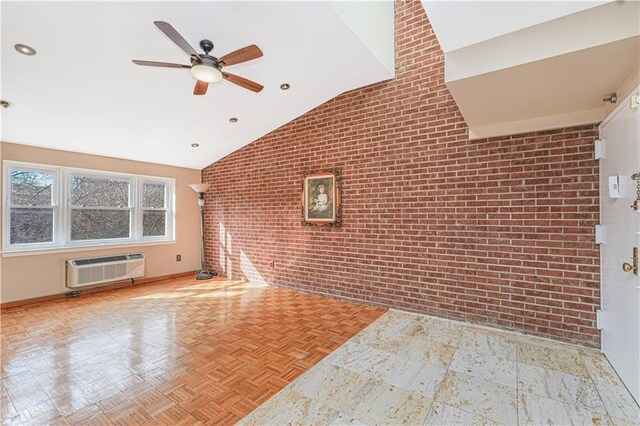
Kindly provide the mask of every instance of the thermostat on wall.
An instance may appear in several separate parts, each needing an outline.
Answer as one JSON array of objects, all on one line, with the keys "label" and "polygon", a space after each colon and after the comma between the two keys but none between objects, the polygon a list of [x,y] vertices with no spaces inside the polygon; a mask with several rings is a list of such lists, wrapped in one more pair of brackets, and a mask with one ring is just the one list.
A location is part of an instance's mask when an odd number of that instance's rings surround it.
[{"label": "thermostat on wall", "polygon": [[609,176],[609,194],[610,198],[620,198],[619,176],[615,175],[617,176]]}]

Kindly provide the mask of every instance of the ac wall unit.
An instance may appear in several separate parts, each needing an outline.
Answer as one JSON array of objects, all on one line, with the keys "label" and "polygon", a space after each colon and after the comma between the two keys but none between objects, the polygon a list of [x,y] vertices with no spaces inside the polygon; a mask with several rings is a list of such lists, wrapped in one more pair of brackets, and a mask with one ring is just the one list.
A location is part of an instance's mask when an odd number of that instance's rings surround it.
[{"label": "ac wall unit", "polygon": [[115,281],[126,280],[144,276],[145,262],[144,254],[140,253],[129,254],[69,260],[66,263],[66,286],[70,288],[76,288],[88,286]]}]

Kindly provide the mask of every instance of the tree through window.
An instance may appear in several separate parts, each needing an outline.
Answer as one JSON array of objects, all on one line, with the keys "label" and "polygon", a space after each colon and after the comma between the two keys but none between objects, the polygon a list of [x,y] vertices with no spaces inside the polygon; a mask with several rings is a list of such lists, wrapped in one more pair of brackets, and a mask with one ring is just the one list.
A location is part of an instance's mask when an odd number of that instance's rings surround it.
[{"label": "tree through window", "polygon": [[9,235],[10,244],[28,244],[53,242],[55,209],[54,202],[54,195],[56,176],[55,172],[51,171],[28,170],[12,170],[10,174],[9,215],[10,228]]},{"label": "tree through window", "polygon": [[112,173],[15,162],[6,160],[4,164],[6,196],[4,200],[3,233],[4,237],[3,246],[6,251],[79,246],[121,244],[148,241],[168,241],[174,239],[174,180],[169,178],[151,177],[130,174]]},{"label": "tree through window", "polygon": [[143,199],[142,203],[143,213],[143,237],[154,237],[166,235],[167,221],[166,188],[165,183],[159,182],[145,182],[143,184]]},{"label": "tree through window", "polygon": [[70,178],[70,241],[87,240],[96,240],[126,238],[131,237],[131,219],[132,207],[130,202],[131,184],[130,179],[118,177],[76,174],[72,174]]}]

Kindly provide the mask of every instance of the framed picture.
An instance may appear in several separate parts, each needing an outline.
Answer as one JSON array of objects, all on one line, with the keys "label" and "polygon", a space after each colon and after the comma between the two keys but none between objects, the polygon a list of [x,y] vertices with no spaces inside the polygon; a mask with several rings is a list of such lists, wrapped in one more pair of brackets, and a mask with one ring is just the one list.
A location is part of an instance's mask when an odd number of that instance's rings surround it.
[{"label": "framed picture", "polygon": [[341,193],[342,181],[340,169],[331,169],[329,170],[307,171],[303,173],[302,216],[302,224],[308,226],[321,226],[340,227],[342,223],[341,198]]}]

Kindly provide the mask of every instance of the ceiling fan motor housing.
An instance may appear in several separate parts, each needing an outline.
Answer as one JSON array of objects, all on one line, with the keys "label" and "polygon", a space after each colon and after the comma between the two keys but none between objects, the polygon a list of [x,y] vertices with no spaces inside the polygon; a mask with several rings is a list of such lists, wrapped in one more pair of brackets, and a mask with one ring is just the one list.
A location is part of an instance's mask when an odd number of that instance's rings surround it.
[{"label": "ceiling fan motor housing", "polygon": [[191,59],[192,66],[200,64],[203,65],[213,67],[220,69],[220,67],[216,58],[212,56],[208,55],[200,55],[201,60],[194,56]]},{"label": "ceiling fan motor housing", "polygon": [[210,51],[212,51],[214,47],[213,43],[209,40],[206,39],[202,40],[201,40],[199,44],[203,51],[208,55]]}]

